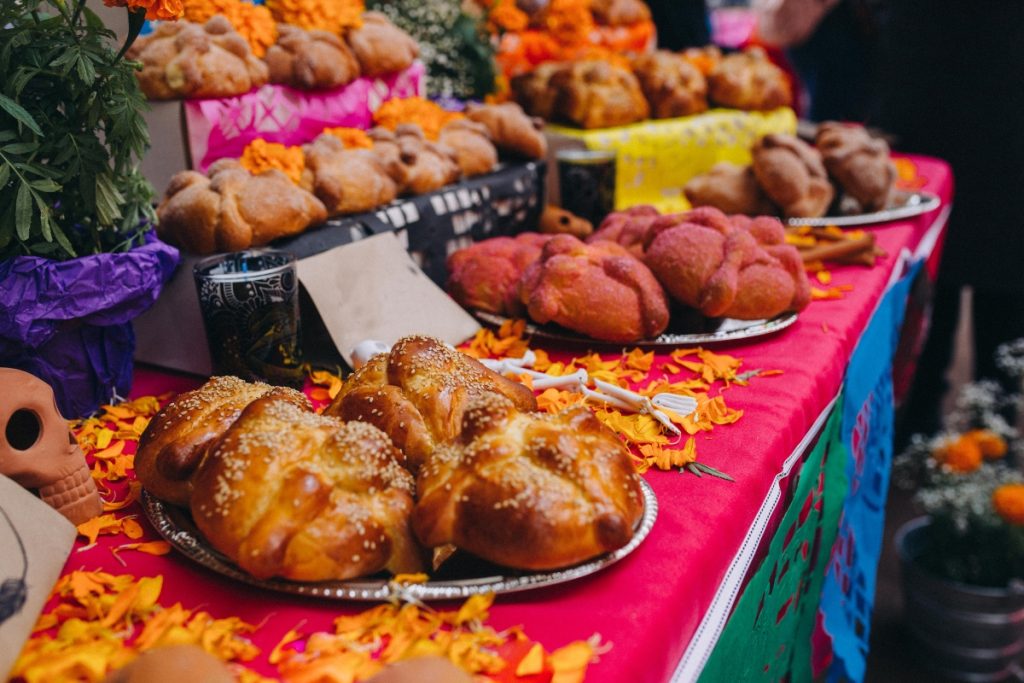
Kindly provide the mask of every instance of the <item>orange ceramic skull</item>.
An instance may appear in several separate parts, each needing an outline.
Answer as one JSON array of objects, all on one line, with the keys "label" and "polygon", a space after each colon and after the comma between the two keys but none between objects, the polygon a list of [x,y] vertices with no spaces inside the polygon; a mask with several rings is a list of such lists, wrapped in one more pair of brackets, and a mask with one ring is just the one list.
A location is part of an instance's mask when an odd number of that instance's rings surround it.
[{"label": "orange ceramic skull", "polygon": [[76,525],[102,513],[102,503],[83,454],[69,431],[67,422],[59,413],[51,387],[31,374],[11,368],[0,368],[0,472],[26,488],[37,489],[40,497]]}]

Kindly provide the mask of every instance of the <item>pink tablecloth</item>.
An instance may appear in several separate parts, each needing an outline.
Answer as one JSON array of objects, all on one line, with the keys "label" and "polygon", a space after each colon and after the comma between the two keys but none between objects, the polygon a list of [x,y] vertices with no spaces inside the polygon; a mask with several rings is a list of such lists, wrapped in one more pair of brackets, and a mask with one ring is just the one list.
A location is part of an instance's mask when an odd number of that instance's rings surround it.
[{"label": "pink tablecloth", "polygon": [[[727,611],[731,601],[714,598],[740,549],[759,542],[763,531],[751,531],[753,521],[771,492],[777,489],[776,477],[839,391],[849,357],[893,273],[901,253],[913,252],[932,227],[940,226],[946,214],[939,210],[912,220],[872,227],[888,256],[872,269],[849,267],[834,270],[834,284],[854,286],[843,299],[813,302],[793,327],[770,338],[729,346],[726,351],[743,359],[745,368],[778,369],[782,376],[757,378],[747,387],[732,387],[727,394],[730,407],[746,411],[742,421],[697,438],[700,460],[734,476],[736,483],[685,474],[650,471],[645,476],[657,494],[661,511],[651,535],[631,557],[596,575],[559,587],[498,597],[489,623],[499,628],[522,624],[530,636],[552,649],[597,632],[614,646],[589,670],[588,681],[669,681],[712,603]],[[329,628],[333,617],[365,606],[285,597],[248,588],[203,570],[175,552],[161,558],[126,552],[127,569],[116,562],[105,546],[124,541],[105,537],[94,549],[73,553],[65,569],[100,569],[139,576],[164,575],[163,604],[181,601],[187,608],[202,605],[215,616],[238,616],[253,623],[267,622],[254,637],[266,654],[298,622],[305,621],[304,632]],[[133,395],[144,395],[188,388],[197,381],[139,368]],[[939,194],[947,205],[952,193],[952,178],[945,163],[920,158],[915,160],[928,190]],[[268,675],[274,672],[264,661],[254,667]]]}]

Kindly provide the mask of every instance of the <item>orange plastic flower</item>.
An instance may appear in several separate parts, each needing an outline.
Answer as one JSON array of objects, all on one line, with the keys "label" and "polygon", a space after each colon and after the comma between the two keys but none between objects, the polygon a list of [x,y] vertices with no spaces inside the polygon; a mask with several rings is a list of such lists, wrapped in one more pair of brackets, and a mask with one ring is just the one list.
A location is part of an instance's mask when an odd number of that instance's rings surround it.
[{"label": "orange plastic flower", "polygon": [[427,139],[437,140],[441,129],[450,122],[457,119],[463,118],[463,114],[447,111],[432,101],[419,97],[392,99],[382,104],[374,114],[374,123],[390,130],[395,130],[398,125],[412,123],[419,125]]},{"label": "orange plastic flower", "polygon": [[988,460],[992,460],[999,459],[1005,456],[1007,452],[1007,444],[1005,440],[996,433],[989,430],[980,429],[971,431],[963,436],[974,441],[978,446],[983,457]]},{"label": "orange plastic flower", "polygon": [[249,44],[254,55],[261,58],[265,55],[267,49],[277,41],[276,23],[268,8],[243,0],[184,0],[184,17],[191,22],[203,23],[215,15],[219,14],[225,16],[235,29]]},{"label": "orange plastic flower", "polygon": [[183,16],[184,10],[181,0],[104,0],[104,4],[109,7],[125,7],[131,11],[146,10],[146,20],[175,20]]},{"label": "orange plastic flower", "polygon": [[295,146],[290,147],[276,143],[270,143],[262,139],[257,139],[247,145],[240,160],[242,166],[252,173],[257,175],[272,169],[282,170],[294,183],[298,184],[305,168],[305,161],[301,147]]},{"label": "orange plastic flower", "polygon": [[359,148],[363,148],[368,149],[373,147],[373,141],[366,132],[358,128],[344,127],[330,127],[325,129],[321,132],[332,135],[340,139],[346,149]]},{"label": "orange plastic flower", "polygon": [[1009,524],[1024,526],[1024,484],[1006,484],[997,488],[993,493],[992,498],[993,506],[997,514]]},{"label": "orange plastic flower", "polygon": [[933,452],[934,459],[955,472],[964,473],[973,472],[981,466],[983,458],[981,449],[975,440],[964,435],[954,439],[948,439]]}]

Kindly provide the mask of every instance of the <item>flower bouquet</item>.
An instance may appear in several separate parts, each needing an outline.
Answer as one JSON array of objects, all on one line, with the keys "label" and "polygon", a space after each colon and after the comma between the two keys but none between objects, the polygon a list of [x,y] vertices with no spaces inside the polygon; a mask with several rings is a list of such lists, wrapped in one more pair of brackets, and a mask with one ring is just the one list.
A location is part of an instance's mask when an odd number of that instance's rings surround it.
[{"label": "flower bouquet", "polygon": [[128,37],[122,46],[83,0],[21,0],[0,3],[0,363],[30,371],[54,386],[60,407],[67,417],[87,412],[130,386],[134,341],[130,321],[152,304],[177,262],[177,252],[151,236],[153,191],[137,167],[150,142],[141,112],[146,105],[134,75],[139,66],[123,57],[146,19],[174,19],[182,13],[180,0],[113,0],[130,14]]}]

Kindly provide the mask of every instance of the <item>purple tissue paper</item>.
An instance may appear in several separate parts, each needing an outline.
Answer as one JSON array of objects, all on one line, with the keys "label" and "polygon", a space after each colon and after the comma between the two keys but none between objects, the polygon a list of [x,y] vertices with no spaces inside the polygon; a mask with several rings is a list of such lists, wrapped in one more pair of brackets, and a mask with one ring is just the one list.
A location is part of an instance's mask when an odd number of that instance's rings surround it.
[{"label": "purple tissue paper", "polygon": [[65,261],[57,261],[31,256],[22,256],[0,262],[0,365],[25,370],[53,386],[59,408],[66,418],[80,417],[93,411],[115,394],[126,396],[131,386],[135,339],[130,322],[154,303],[179,262],[179,252],[150,233],[145,244],[128,252],[96,254]]}]

